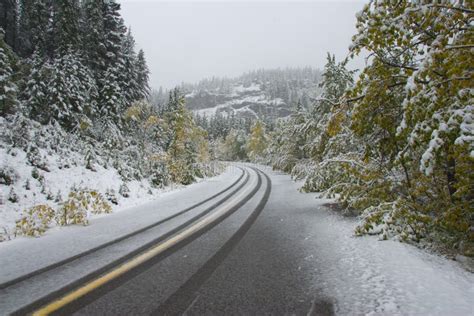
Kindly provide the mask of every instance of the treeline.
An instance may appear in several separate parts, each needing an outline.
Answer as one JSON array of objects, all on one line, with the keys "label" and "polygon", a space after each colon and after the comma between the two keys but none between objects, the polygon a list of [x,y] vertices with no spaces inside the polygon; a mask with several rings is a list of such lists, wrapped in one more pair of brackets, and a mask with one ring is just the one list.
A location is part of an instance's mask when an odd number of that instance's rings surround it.
[{"label": "treeline", "polygon": [[371,1],[357,16],[357,31],[350,49],[351,56],[368,51],[367,64],[354,83],[354,74],[346,68],[347,60],[338,62],[330,55],[324,70],[320,96],[309,110],[300,106],[288,121],[280,121],[274,132],[266,133],[263,153],[259,156],[278,169],[291,173],[296,177],[306,179],[302,190],[321,192],[327,196],[336,197],[346,209],[360,214],[361,221],[356,230],[356,234],[380,234],[384,239],[394,237],[408,241],[427,242],[448,246],[468,256],[474,255],[474,174],[473,39],[471,23],[474,10],[471,2],[409,2]]},{"label": "treeline", "polygon": [[[112,164],[120,171],[124,179],[139,179],[152,175],[155,185],[163,185],[169,182],[190,183],[202,170],[191,165],[198,154],[205,161],[202,147],[206,135],[195,124],[191,115],[185,110],[183,97],[178,90],[170,91],[165,103],[150,105],[146,100],[149,95],[148,77],[149,73],[142,50],[136,53],[134,39],[120,15],[120,6],[115,0],[68,0],[62,1],[40,0],[22,0],[10,2],[3,8],[8,21],[7,33],[0,35],[0,63],[2,71],[1,114],[14,124],[19,124],[19,115],[44,125],[59,126],[67,132],[79,134],[85,142],[95,142],[93,150],[87,146],[87,166],[91,165],[93,157],[106,156],[114,160]],[[164,158],[166,166],[154,167],[154,162]],[[189,171],[189,175],[178,174]]]},{"label": "treeline", "polygon": [[[321,72],[317,69],[308,67],[302,68],[266,69],[261,69],[248,72],[234,78],[223,78],[215,77],[204,79],[195,84],[183,83],[179,88],[186,93],[194,92],[198,94],[203,92],[212,94],[231,95],[235,87],[242,86],[247,89],[253,85],[258,85],[257,89],[265,94],[270,99],[280,99],[288,105],[295,103],[300,99],[304,106],[309,106],[314,93],[317,92],[317,85],[321,78]],[[211,108],[214,104],[209,105]]]},{"label": "treeline", "polygon": [[22,0],[18,1],[7,1],[3,8],[6,24],[4,39],[1,43],[2,56],[0,61],[4,73],[4,86],[8,87],[0,109],[2,115],[22,111],[30,117],[44,124],[54,120],[70,131],[80,124],[92,124],[92,120],[108,120],[117,124],[121,124],[121,113],[134,102],[147,97],[149,93],[148,80],[149,73],[142,50],[136,53],[134,39],[120,15],[120,5],[114,1],[108,0],[91,1],[67,0],[63,1],[41,0]]},{"label": "treeline", "polygon": [[[4,29],[0,28],[0,146],[7,156],[0,167],[0,183],[9,194],[5,202],[8,210],[23,211],[15,229],[0,237],[0,241],[17,234],[36,235],[43,233],[55,217],[59,225],[86,223],[89,214],[99,212],[95,207],[110,211],[109,203],[117,204],[116,191],[124,198],[130,197],[129,182],[136,180],[149,189],[162,187],[171,183],[188,184],[194,182],[196,178],[214,174],[213,166],[209,165],[209,151],[206,131],[196,125],[190,112],[186,110],[183,95],[177,90],[170,91],[165,102],[151,105],[147,100],[150,93],[148,83],[149,71],[142,51],[136,52],[133,36],[120,15],[120,6],[115,0],[20,0],[2,2],[0,14]],[[74,167],[86,168],[93,172],[112,168],[118,171],[121,180],[106,187],[81,188],[81,178],[74,179],[78,184],[54,196],[45,175],[51,172],[69,174],[66,170]],[[39,187],[41,199],[46,203],[23,210],[18,210],[16,206],[23,199],[28,200],[21,205],[27,205],[32,187]],[[31,169],[31,175],[18,176],[21,170]],[[23,154],[27,161],[18,161]],[[34,197],[31,203],[37,203]]]}]

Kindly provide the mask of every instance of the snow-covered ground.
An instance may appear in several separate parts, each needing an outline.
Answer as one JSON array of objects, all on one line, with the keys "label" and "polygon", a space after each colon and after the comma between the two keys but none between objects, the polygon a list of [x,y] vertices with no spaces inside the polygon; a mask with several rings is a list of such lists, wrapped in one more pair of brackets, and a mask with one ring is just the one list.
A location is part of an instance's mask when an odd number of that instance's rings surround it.
[{"label": "snow-covered ground", "polygon": [[[0,185],[3,204],[0,207],[0,228],[12,229],[17,219],[21,216],[21,211],[38,204],[43,204],[56,205],[55,199],[59,196],[64,200],[72,187],[96,190],[103,194],[108,190],[114,190],[118,205],[111,204],[114,211],[139,204],[152,199],[158,195],[162,190],[151,188],[149,183],[145,180],[128,182],[127,185],[130,190],[130,195],[127,199],[118,193],[120,187],[123,183],[116,169],[112,168],[106,169],[99,165],[95,166],[96,171],[89,170],[80,165],[67,168],[59,168],[57,161],[61,158],[56,155],[48,156],[48,167],[51,171],[47,172],[41,170],[37,171],[44,177],[44,184],[48,193],[52,194],[53,200],[47,200],[47,194],[41,193],[42,188],[42,184],[31,176],[34,167],[28,164],[25,151],[17,149],[13,149],[15,156],[7,152],[4,148],[0,148],[0,155],[2,159],[0,163],[2,167],[11,167],[14,171],[16,180],[12,186]],[[18,197],[18,201],[13,203],[8,198],[11,188],[11,186]],[[25,185],[28,180],[29,188]]]},{"label": "snow-covered ground", "polygon": [[[113,213],[154,200],[169,191],[176,190],[185,186],[175,184],[162,188],[153,187],[148,179],[129,181],[125,183],[121,178],[117,170],[111,167],[105,168],[97,164],[94,165],[94,171],[86,168],[82,164],[72,165],[65,167],[61,165],[62,157],[54,153],[49,153],[43,149],[39,149],[40,154],[47,163],[49,171],[37,169],[28,163],[25,151],[15,148],[6,149],[0,147],[0,166],[2,170],[10,169],[14,177],[14,183],[10,185],[0,184],[0,234],[7,240],[14,237],[15,222],[21,218],[23,211],[35,205],[46,204],[56,209],[60,202],[66,200],[68,194],[73,188],[94,190],[100,193],[105,197],[107,192],[113,192],[116,203],[110,203]],[[121,185],[125,185],[130,190],[126,198],[119,193]],[[67,157],[73,160],[80,161],[84,160],[77,153],[71,152],[74,157]],[[44,180],[35,179],[32,175],[34,168]],[[9,199],[12,188],[18,200],[14,202]],[[91,218],[106,216],[106,214],[90,214]],[[51,226],[55,225],[54,220]]]},{"label": "snow-covered ground", "polygon": [[[343,217],[317,205],[317,221],[313,222],[312,233],[308,238],[315,247],[312,254],[308,254],[307,260],[316,261],[317,266],[325,268],[314,272],[317,280],[315,286],[327,293],[328,297],[335,299],[336,313],[340,315],[474,315],[474,275],[463,269],[457,262],[394,240],[380,241],[374,236],[355,237],[353,233],[357,220]],[[315,200],[320,206],[328,200]]]}]

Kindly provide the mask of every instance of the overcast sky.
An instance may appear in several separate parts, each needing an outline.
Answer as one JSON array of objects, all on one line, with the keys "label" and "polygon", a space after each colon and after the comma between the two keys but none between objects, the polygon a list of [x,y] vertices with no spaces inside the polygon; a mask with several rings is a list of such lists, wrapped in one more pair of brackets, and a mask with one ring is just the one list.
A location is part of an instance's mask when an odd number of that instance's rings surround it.
[{"label": "overcast sky", "polygon": [[[232,77],[247,71],[259,68],[268,68],[305,66],[324,67],[326,52],[335,53],[337,58],[344,58],[355,30],[355,13],[361,10],[364,0],[342,1],[271,1],[186,1],[138,0],[118,0],[122,5],[122,15],[127,26],[131,26],[138,48],[144,49],[148,64],[151,71],[151,86],[156,89],[160,86],[171,88],[182,82],[195,82],[203,78],[215,76]],[[361,61],[352,63],[353,67],[360,66]]]}]

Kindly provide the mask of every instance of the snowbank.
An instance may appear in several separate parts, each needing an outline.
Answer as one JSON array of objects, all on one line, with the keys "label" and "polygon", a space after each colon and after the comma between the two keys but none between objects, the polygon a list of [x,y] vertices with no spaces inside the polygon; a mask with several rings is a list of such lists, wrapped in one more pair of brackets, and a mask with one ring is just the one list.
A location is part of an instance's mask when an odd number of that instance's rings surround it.
[{"label": "snowbank", "polygon": [[343,217],[321,206],[329,200],[318,199],[317,215],[318,219],[313,228],[314,235],[310,236],[315,246],[314,253],[308,260],[318,260],[317,265],[325,268],[320,271],[315,271],[318,281],[317,287],[321,288],[331,297],[335,299],[336,313],[342,315],[474,315],[474,275],[464,269],[456,262],[394,240],[380,241],[373,236],[355,237],[353,233],[357,223],[355,219]]}]

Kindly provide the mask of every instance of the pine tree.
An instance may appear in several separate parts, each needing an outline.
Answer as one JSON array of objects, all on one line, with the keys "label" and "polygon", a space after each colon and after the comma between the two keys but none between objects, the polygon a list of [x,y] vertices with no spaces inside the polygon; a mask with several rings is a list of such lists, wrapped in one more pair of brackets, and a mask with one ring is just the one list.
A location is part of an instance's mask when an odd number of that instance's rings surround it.
[{"label": "pine tree", "polygon": [[112,67],[108,69],[105,73],[104,78],[99,81],[99,85],[98,112],[99,116],[117,124],[120,124],[122,120],[122,114],[126,107],[125,101],[120,87],[118,83],[118,77],[116,73],[117,69]]},{"label": "pine tree", "polygon": [[0,115],[5,116],[6,114],[13,113],[18,103],[17,97],[18,89],[14,79],[14,74],[13,69],[16,62],[15,58],[12,51],[8,47],[4,40],[4,36],[3,31],[0,27]]},{"label": "pine tree", "polygon": [[122,45],[126,32],[127,31],[119,12],[120,10],[120,5],[114,0],[109,0],[104,2],[103,13],[104,28],[106,52],[106,68],[114,67],[115,68],[122,68],[123,66]]},{"label": "pine tree", "polygon": [[124,59],[122,47],[126,30],[119,12],[121,6],[113,0],[104,1],[103,12],[105,44],[105,58],[104,63],[105,69],[98,81],[99,93],[98,105],[100,116],[106,118],[111,121],[119,124],[122,120],[122,116],[126,107],[128,106],[124,89],[127,85],[127,79],[124,75],[125,71]]},{"label": "pine tree", "polygon": [[92,116],[95,110],[93,101],[96,94],[96,86],[89,69],[82,64],[77,54],[71,50],[63,56],[54,60],[51,72],[51,78],[48,87],[48,106],[53,119],[57,120],[66,128],[70,130],[78,126],[78,124]]},{"label": "pine tree", "polygon": [[28,59],[29,73],[26,79],[26,86],[21,95],[21,99],[30,117],[44,124],[46,124],[50,119],[48,111],[48,84],[50,77],[51,68],[48,62],[39,54],[36,52]]},{"label": "pine tree", "polygon": [[16,0],[5,0],[0,3],[0,28],[4,28],[3,29],[5,33],[4,41],[14,50],[15,50],[18,43],[18,8]]},{"label": "pine tree", "polygon": [[53,41],[58,51],[56,53],[60,55],[68,54],[70,50],[78,51],[83,47],[81,47],[80,18],[80,9],[78,0],[63,0],[61,1],[55,1],[53,7]]},{"label": "pine tree", "polygon": [[106,51],[106,46],[104,20],[104,6],[105,8],[104,0],[86,0],[83,5],[82,31],[84,42],[88,44],[83,46],[83,50],[85,53],[87,64],[92,72],[96,81],[100,80],[102,75],[106,68],[106,60],[107,56]]},{"label": "pine tree", "polygon": [[137,71],[137,83],[139,91],[139,97],[142,98],[148,98],[150,95],[149,78],[149,74],[150,72],[146,63],[144,52],[141,48],[138,54],[136,67]]},{"label": "pine tree", "polygon": [[19,39],[16,51],[23,57],[29,57],[35,50],[43,56],[52,56],[53,52],[56,47],[52,37],[52,30],[51,19],[53,2],[50,0],[19,0]]},{"label": "pine tree", "polygon": [[125,100],[126,104],[130,104],[135,101],[141,99],[141,95],[140,90],[138,84],[138,80],[137,57],[135,51],[135,42],[131,33],[131,31],[129,28],[127,35],[123,37],[123,41],[121,47],[121,55],[123,59],[123,72],[120,73],[120,77],[118,78]]}]

